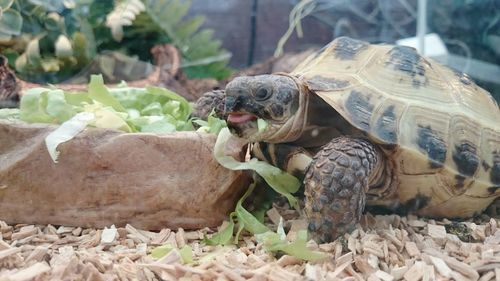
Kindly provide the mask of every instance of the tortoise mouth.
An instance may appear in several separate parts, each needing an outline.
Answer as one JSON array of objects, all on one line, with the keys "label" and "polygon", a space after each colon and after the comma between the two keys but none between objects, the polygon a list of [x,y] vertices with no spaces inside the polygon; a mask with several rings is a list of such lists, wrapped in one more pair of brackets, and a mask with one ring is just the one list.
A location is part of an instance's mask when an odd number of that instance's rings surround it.
[{"label": "tortoise mouth", "polygon": [[228,114],[227,123],[228,127],[232,133],[238,136],[238,137],[247,138],[253,135],[257,132],[257,116],[253,114],[245,112],[232,112]]},{"label": "tortoise mouth", "polygon": [[230,112],[227,119],[228,123],[235,125],[246,124],[244,123],[255,121],[257,120],[257,116],[254,115],[254,114],[243,112],[232,112],[231,114]]}]

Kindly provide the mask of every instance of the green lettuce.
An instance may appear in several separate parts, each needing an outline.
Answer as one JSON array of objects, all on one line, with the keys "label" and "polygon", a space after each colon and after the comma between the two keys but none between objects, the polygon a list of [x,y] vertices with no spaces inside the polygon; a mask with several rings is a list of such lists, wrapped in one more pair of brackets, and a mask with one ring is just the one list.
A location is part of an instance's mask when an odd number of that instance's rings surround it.
[{"label": "green lettuce", "polygon": [[65,122],[55,130],[50,133],[45,139],[46,146],[50,156],[56,164],[59,153],[57,150],[58,145],[71,139],[84,129],[95,117],[94,113],[85,112],[81,112],[72,117],[71,119]]},{"label": "green lettuce", "polygon": [[[164,88],[154,87],[139,88],[129,87],[122,83],[119,87],[108,89],[105,85],[101,75],[92,75],[87,92],[68,92],[55,88],[35,88],[27,90],[22,97],[19,110],[5,109],[0,110],[0,118],[11,120],[19,119],[29,123],[38,123],[61,124],[60,128],[51,133],[46,140],[47,148],[52,159],[56,162],[58,154],[57,146],[61,143],[69,140],[81,131],[87,126],[119,130],[126,132],[170,133],[178,131],[194,130],[190,115],[192,110],[190,105],[186,99]],[[91,113],[92,118],[83,118],[90,116]]]},{"label": "green lettuce", "polygon": [[298,209],[298,200],[291,194],[297,192],[301,184],[299,180],[293,176],[285,172],[278,168],[273,166],[266,162],[253,158],[246,162],[242,162],[236,161],[233,157],[224,155],[224,148],[225,144],[231,136],[229,129],[225,128],[220,131],[214,149],[214,156],[219,163],[226,168],[233,170],[254,170],[277,192],[287,198],[291,206]]},{"label": "green lettuce", "polygon": [[326,253],[318,251],[314,251],[307,248],[307,230],[299,230],[296,235],[296,239],[293,241],[287,241],[286,236],[284,236],[284,231],[281,225],[281,231],[279,227],[277,232],[271,232],[271,231],[260,234],[256,234],[256,238],[258,242],[262,243],[264,249],[270,252],[282,252],[287,254],[304,260],[313,261],[321,260],[327,258],[328,256]]},{"label": "green lettuce", "polygon": [[152,250],[150,256],[154,258],[155,259],[159,259],[165,256],[171,252],[176,250],[179,254],[183,263],[186,264],[193,263],[193,257],[192,248],[188,245],[183,246],[181,249],[178,249],[173,246],[169,243],[165,244],[157,247]]},{"label": "green lettuce", "polygon": [[[31,123],[44,123],[61,124],[67,121],[80,112],[87,112],[95,114],[95,119],[88,125],[94,127],[120,130],[128,132],[169,133],[177,131],[194,130],[190,117],[192,108],[186,99],[167,89],[153,86],[142,88],[129,87],[123,83],[117,87],[109,89],[105,86],[101,75],[92,75],[87,92],[65,92],[56,88],[34,88],[26,91],[21,100],[19,114],[19,120]],[[8,115],[10,119],[17,115],[8,114],[3,108],[0,112],[0,118]]]}]

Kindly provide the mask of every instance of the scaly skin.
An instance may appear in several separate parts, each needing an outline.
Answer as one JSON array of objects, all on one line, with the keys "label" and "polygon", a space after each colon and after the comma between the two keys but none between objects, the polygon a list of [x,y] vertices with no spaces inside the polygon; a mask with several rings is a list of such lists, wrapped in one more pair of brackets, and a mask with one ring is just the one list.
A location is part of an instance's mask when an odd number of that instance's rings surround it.
[{"label": "scaly skin", "polygon": [[202,95],[196,102],[192,116],[200,118],[206,120],[212,111],[213,110],[216,117],[224,119],[224,109],[225,95],[223,90],[213,90]]},{"label": "scaly skin", "polygon": [[305,211],[309,224],[308,228],[314,239],[318,242],[331,242],[340,236],[353,230],[359,221],[365,205],[365,193],[368,189],[370,176],[380,162],[381,155],[376,147],[367,140],[340,137],[333,140],[322,148],[314,157],[305,177],[305,188],[306,202]]}]

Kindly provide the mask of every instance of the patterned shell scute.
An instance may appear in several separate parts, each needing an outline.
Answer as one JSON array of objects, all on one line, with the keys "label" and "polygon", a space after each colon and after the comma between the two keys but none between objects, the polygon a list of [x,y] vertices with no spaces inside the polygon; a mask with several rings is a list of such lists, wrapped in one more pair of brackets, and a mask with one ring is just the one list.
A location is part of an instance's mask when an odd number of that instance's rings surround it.
[{"label": "patterned shell scute", "polygon": [[[466,75],[452,70],[440,64],[419,55],[415,49],[403,46],[373,45],[354,39],[343,37],[336,39],[300,64],[291,74],[300,79],[355,127],[367,133],[370,138],[385,148],[397,145],[402,152],[399,156],[401,172],[407,175],[433,174],[442,169],[447,169],[442,174],[446,181],[453,182],[454,190],[448,191],[453,194],[466,192],[476,196],[489,196],[500,193],[500,112],[497,104],[490,94],[478,86]],[[490,186],[479,190],[474,190],[473,181],[480,181],[482,186]]]}]

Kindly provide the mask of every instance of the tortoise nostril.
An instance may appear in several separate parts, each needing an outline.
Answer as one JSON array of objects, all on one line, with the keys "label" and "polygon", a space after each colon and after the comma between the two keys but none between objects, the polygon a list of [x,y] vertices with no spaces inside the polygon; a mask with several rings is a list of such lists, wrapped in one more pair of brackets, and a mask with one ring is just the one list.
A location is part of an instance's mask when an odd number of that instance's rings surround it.
[{"label": "tortoise nostril", "polygon": [[237,97],[231,96],[227,96],[225,100],[225,112],[231,112],[236,110],[241,104],[241,96],[235,96]]}]

